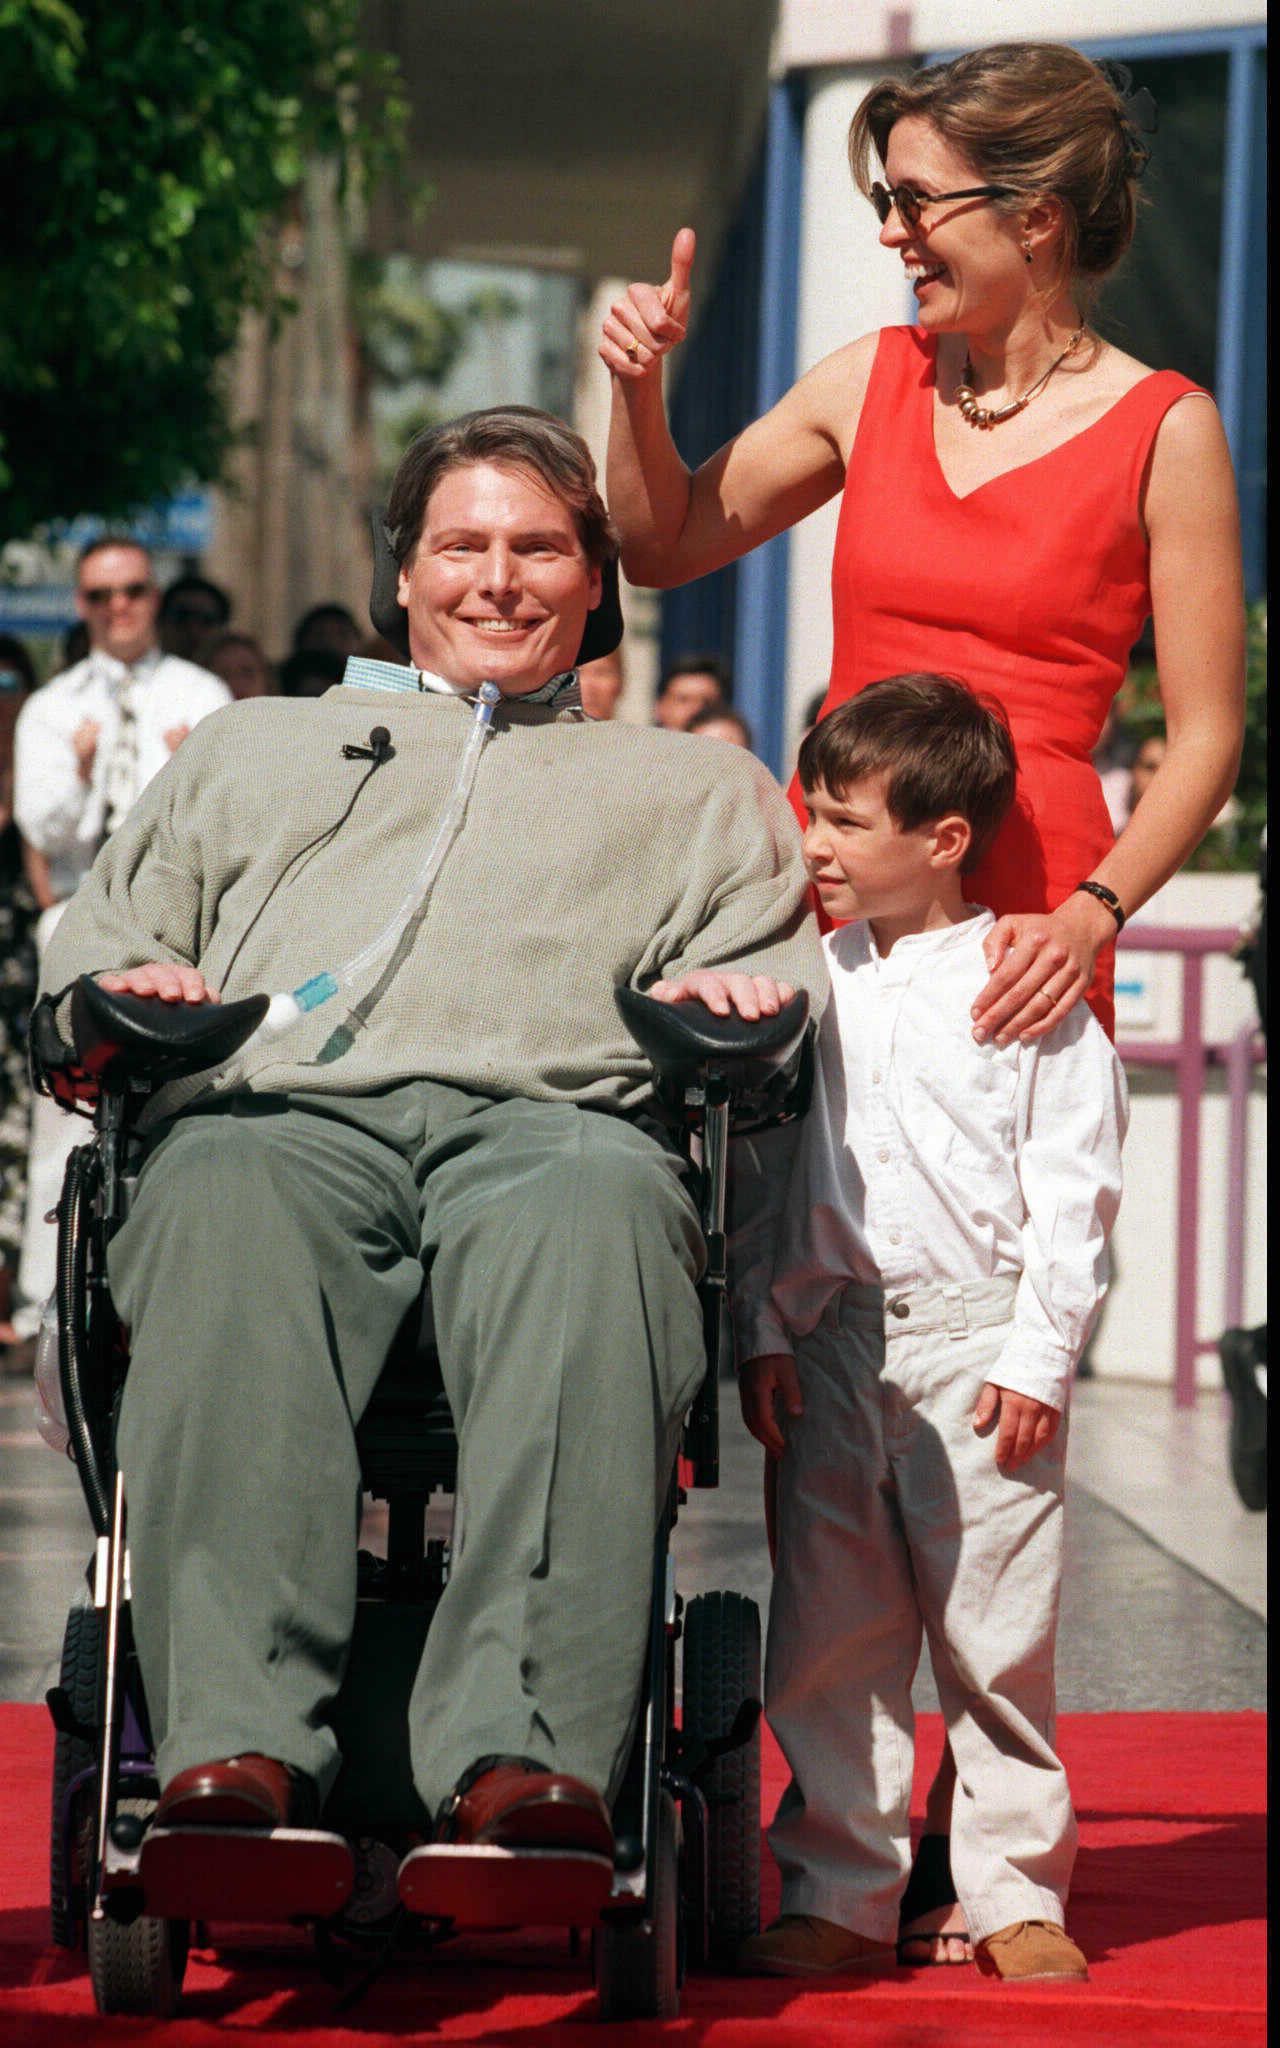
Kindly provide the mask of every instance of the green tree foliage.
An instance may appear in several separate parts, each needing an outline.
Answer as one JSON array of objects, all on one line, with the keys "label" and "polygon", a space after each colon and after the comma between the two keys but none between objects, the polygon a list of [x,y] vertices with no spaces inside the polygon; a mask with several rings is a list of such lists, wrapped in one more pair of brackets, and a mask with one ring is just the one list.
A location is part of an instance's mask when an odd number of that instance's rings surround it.
[{"label": "green tree foliage", "polygon": [[5,251],[0,264],[0,538],[28,533],[44,519],[81,512],[118,516],[191,478],[215,479],[231,439],[221,367],[248,306],[288,310],[274,295],[266,229],[280,216],[312,154],[336,156],[346,177],[372,182],[399,161],[407,112],[393,61],[359,47],[359,0],[30,0],[0,0],[0,179],[8,196]]},{"label": "green tree foliage", "polygon": [[519,296],[500,281],[480,286],[452,305],[441,302],[430,290],[428,266],[405,256],[354,255],[350,267],[350,292],[353,328],[366,390],[375,396],[375,456],[380,487],[385,491],[408,442],[422,429],[437,423],[441,414],[431,395],[444,385],[459,361],[477,342],[520,314]]}]

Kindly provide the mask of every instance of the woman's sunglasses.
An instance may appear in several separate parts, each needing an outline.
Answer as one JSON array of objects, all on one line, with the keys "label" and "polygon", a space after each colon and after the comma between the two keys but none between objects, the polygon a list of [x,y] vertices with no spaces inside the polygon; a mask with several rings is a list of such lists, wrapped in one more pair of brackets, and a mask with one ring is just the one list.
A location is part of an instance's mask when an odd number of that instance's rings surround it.
[{"label": "woman's sunglasses", "polygon": [[1000,185],[988,185],[935,194],[920,193],[905,185],[889,187],[877,182],[872,184],[868,195],[882,225],[886,222],[890,211],[896,208],[903,225],[913,230],[920,224],[922,209],[950,200],[1017,196],[1014,188]]}]

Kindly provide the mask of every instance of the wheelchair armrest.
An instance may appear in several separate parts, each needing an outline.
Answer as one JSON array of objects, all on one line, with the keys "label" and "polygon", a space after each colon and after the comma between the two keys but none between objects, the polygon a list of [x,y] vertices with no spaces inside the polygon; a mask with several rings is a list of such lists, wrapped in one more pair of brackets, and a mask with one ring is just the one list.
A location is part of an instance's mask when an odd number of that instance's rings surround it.
[{"label": "wheelchair armrest", "polygon": [[615,988],[615,998],[625,1023],[663,1081],[680,1086],[690,1084],[711,1067],[724,1077],[733,1091],[756,1092],[784,1069],[803,1044],[808,1019],[809,999],[803,990],[790,999],[776,1015],[748,1021],[736,1014],[720,1018],[699,1001],[667,1004],[623,986]]},{"label": "wheelchair armrest", "polygon": [[224,1062],[242,1047],[265,1015],[270,998],[263,994],[227,1004],[170,1004],[155,998],[108,992],[88,975],[79,977],[72,990],[70,1011],[71,1045],[58,1032],[53,998],[43,997],[33,1013],[32,1046],[37,1085],[62,1101],[93,1100],[100,1087],[150,1090]]}]

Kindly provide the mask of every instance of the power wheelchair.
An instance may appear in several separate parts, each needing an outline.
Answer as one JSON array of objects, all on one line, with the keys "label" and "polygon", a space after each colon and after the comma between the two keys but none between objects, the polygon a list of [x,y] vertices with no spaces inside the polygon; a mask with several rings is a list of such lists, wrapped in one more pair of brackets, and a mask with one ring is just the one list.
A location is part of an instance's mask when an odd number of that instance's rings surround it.
[{"label": "power wheelchair", "polygon": [[[700,1289],[706,1361],[656,1534],[646,1676],[629,1763],[614,1809],[615,1857],[561,1857],[530,1871],[541,1852],[436,1848],[408,1766],[407,1701],[423,1640],[449,1571],[449,1510],[458,1451],[431,1336],[429,1292],[401,1334],[357,1434],[366,1497],[385,1503],[386,1557],[360,1552],[357,1618],[347,1676],[332,1717],[345,1762],[316,1827],[248,1836],[231,1829],[155,1829],[148,1824],[158,1795],[143,1685],[132,1641],[125,1494],[112,1443],[129,1356],[107,1289],[106,1247],[126,1212],[140,1149],[137,1116],[157,1087],[227,1060],[260,1022],[267,998],[192,1009],[106,992],[84,976],[71,993],[71,1043],[64,1042],[47,998],[32,1018],[35,1084],[93,1121],[93,1138],[71,1156],[58,1209],[57,1378],[65,1424],[96,1538],[86,1589],[67,1617],[59,1684],[47,1696],[56,1731],[52,1795],[51,1910],[54,1943],[86,1949],[97,2010],[167,2016],[177,2008],[192,1923],[263,1920],[311,1925],[323,1950],[350,1947],[369,1956],[415,1939],[423,1946],[465,1927],[568,1926],[573,1951],[589,1929],[594,1986],[605,2018],[675,2017],[686,1967],[726,1963],[759,1922],[760,1624],[755,1604],[731,1592],[703,1593],[684,1604],[675,1590],[669,1539],[687,1490],[718,1484],[718,1385],[731,1351],[725,1296],[725,1194],[730,1135],[787,1119],[803,1110],[812,1055],[803,994],[770,1020],[719,1019],[699,1004],[666,1005],[621,988],[618,1007],[654,1069],[656,1105],[680,1136],[708,1250]],[[404,1842],[416,1837],[428,1844],[401,1864]]]}]

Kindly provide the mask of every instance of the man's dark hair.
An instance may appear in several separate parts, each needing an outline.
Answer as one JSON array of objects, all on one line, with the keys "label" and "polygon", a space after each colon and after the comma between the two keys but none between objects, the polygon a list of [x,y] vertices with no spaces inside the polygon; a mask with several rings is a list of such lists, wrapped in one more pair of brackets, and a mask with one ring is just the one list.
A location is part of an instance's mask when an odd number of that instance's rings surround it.
[{"label": "man's dark hair", "polygon": [[565,422],[538,409],[518,404],[476,411],[418,434],[404,455],[393,479],[386,519],[390,543],[398,565],[404,566],[417,546],[429,498],[443,477],[455,469],[483,463],[532,472],[573,512],[586,557],[593,567],[599,567],[619,553],[619,538],[597,488],[595,466],[587,445]]},{"label": "man's dark hair", "polygon": [[744,746],[750,751],[755,745],[750,723],[725,700],[718,704],[713,704],[698,712],[690,721],[685,731],[696,734],[711,724],[728,722],[737,728],[741,734]]},{"label": "man's dark hair", "polygon": [[718,653],[711,651],[695,651],[678,655],[664,665],[655,695],[660,699],[676,679],[688,674],[708,674],[717,683],[721,696],[726,704],[732,699],[732,672],[730,663]]},{"label": "man's dark hair", "polygon": [[908,673],[876,681],[824,717],[805,737],[798,755],[798,776],[805,792],[820,786],[838,799],[855,783],[873,774],[886,777],[886,808],[902,830],[914,830],[954,811],[964,817],[973,835],[961,871],[971,870],[989,847],[1013,800],[1017,757],[1002,709],[992,698],[979,696],[958,678],[930,673]]},{"label": "man's dark hair", "polygon": [[80,550],[76,559],[77,573],[85,562],[98,552],[111,548],[127,548],[141,552],[151,562],[150,548],[133,534],[118,530],[108,530],[88,541]]},{"label": "man's dark hair", "polygon": [[279,666],[278,677],[280,695],[287,697],[316,697],[342,681],[347,658],[332,651],[321,649],[303,649],[292,652]]},{"label": "man's dark hair", "polygon": [[295,625],[292,644],[294,652],[324,649],[323,637],[317,641],[312,637],[316,628],[331,623],[338,623],[350,629],[353,634],[360,637],[360,626],[347,606],[333,601],[325,601],[312,606],[300,618]]},{"label": "man's dark hair", "polygon": [[166,586],[162,595],[158,615],[160,623],[182,619],[191,597],[203,601],[203,606],[218,615],[208,620],[211,627],[225,626],[231,615],[232,603],[228,593],[211,580],[193,572],[183,572]]}]

